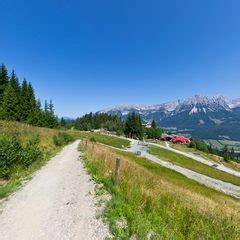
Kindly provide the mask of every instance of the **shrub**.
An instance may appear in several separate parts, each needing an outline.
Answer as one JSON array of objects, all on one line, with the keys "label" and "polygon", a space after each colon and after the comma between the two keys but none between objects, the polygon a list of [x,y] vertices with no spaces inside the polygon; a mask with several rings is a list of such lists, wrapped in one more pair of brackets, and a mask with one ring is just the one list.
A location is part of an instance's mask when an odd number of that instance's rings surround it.
[{"label": "shrub", "polygon": [[92,142],[97,142],[95,138],[96,137],[90,137],[89,141],[90,140]]},{"label": "shrub", "polygon": [[69,143],[70,142],[74,140],[72,136],[66,133],[61,132],[59,133],[58,134],[58,135],[53,136],[53,141],[56,146],[62,146]]},{"label": "shrub", "polygon": [[19,162],[21,151],[22,149],[20,144],[19,141],[16,136],[11,137],[1,136],[0,141],[0,177],[8,178],[10,174],[10,170],[12,166],[18,164]]},{"label": "shrub", "polygon": [[24,167],[28,167],[29,166],[34,162],[43,158],[43,156],[42,152],[39,147],[40,139],[39,135],[35,135],[34,137],[27,142],[26,146],[22,149],[21,156],[21,163]]},{"label": "shrub", "polygon": [[0,177],[3,178],[9,178],[11,174],[11,169],[18,165],[18,166],[27,167],[33,163],[35,161],[42,159],[43,155],[42,152],[39,147],[39,135],[36,135],[31,139],[27,142],[25,146],[20,145],[20,140],[15,136],[11,136],[9,137],[5,136],[1,136],[0,139]]},{"label": "shrub", "polygon": [[203,140],[197,139],[191,139],[191,143],[189,145],[190,148],[194,148],[201,151],[208,153],[209,151],[208,146]]}]

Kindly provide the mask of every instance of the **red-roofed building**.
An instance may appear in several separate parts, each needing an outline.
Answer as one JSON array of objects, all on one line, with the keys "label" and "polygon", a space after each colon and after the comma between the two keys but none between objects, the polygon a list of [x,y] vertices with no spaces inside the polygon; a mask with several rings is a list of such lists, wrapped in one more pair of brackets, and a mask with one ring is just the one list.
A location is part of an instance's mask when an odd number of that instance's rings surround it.
[{"label": "red-roofed building", "polygon": [[171,141],[174,143],[186,144],[191,142],[190,139],[187,138],[183,136],[175,136],[174,139],[173,137]]}]

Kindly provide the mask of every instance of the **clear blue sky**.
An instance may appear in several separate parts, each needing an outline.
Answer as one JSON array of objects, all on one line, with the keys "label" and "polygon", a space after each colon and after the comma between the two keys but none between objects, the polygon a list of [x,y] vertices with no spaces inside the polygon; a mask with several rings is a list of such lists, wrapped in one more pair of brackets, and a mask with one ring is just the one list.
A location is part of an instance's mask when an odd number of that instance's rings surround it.
[{"label": "clear blue sky", "polygon": [[240,2],[232,0],[171,0],[165,1],[157,0],[153,1],[149,0],[89,0],[85,1],[75,0],[44,0],[38,1],[0,0],[0,13],[0,61],[6,64],[9,69],[14,68],[21,80],[24,76],[33,83],[37,94],[42,100],[53,98],[57,115],[75,117],[85,112],[94,111],[117,104],[136,103],[152,104],[187,97],[197,93],[211,95],[219,94],[231,97],[240,97]]}]

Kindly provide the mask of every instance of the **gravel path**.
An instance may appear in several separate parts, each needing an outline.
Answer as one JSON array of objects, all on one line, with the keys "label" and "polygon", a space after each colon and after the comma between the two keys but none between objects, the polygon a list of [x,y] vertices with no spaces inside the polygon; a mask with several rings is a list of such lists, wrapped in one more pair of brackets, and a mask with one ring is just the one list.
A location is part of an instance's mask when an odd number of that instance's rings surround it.
[{"label": "gravel path", "polygon": [[159,164],[165,167],[173,170],[182,174],[187,177],[207,186],[223,192],[227,194],[235,197],[240,198],[240,187],[229,183],[218,180],[190,170],[160,159],[153,155],[148,153],[147,151],[147,147],[146,146],[138,145],[138,141],[134,140],[131,140],[131,147],[126,151],[130,151],[136,153],[139,151],[141,152],[141,156],[145,157],[150,160]]},{"label": "gravel path", "polygon": [[79,141],[77,141],[72,144],[65,147],[58,155],[53,158],[40,170],[36,173],[32,180],[27,183],[24,187],[11,196],[9,200],[0,205],[0,240],[7,240],[82,240],[104,239],[108,234],[108,228],[102,223],[100,219],[96,219],[96,211],[94,194],[94,185],[85,171],[81,163],[78,159],[79,155],[77,148]]},{"label": "gravel path", "polygon": [[217,163],[213,161],[207,160],[201,157],[202,156],[197,156],[191,153],[186,153],[179,150],[173,148],[169,146],[170,145],[166,142],[165,141],[166,147],[159,144],[153,143],[148,143],[148,144],[159,147],[166,149],[181,155],[185,156],[194,160],[202,163],[206,165],[211,166],[215,165],[215,168],[222,171],[226,172],[235,176],[240,177],[240,172],[227,167],[222,164]]}]

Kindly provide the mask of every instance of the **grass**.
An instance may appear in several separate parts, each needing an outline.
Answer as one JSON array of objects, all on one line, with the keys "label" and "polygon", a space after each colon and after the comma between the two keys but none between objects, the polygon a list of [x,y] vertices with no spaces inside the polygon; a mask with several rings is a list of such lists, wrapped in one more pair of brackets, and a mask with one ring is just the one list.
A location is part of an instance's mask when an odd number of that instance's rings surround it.
[{"label": "grass", "polygon": [[[89,144],[80,144],[80,149],[84,154],[83,160],[89,172],[97,183],[102,183],[107,191],[112,194],[112,199],[108,202],[103,215],[110,226],[114,239],[129,239],[134,236],[138,239],[180,239],[240,239],[240,230],[239,226],[240,220],[240,201],[224,194],[216,191],[187,178],[182,175],[133,154],[111,149],[105,146],[97,145],[93,147]],[[121,180],[119,186],[114,186],[115,157],[121,157]]]},{"label": "grass", "polygon": [[37,161],[32,164],[27,168],[17,167],[14,168],[12,173],[11,178],[6,181],[0,181],[0,199],[7,197],[10,194],[20,187],[23,181],[29,179],[33,173],[41,167],[53,156],[62,149],[62,147],[56,146],[53,142],[53,136],[58,134],[59,130],[44,128],[35,127],[25,124],[17,122],[5,121],[0,120],[0,133],[8,136],[14,135],[18,136],[22,144],[24,144],[30,139],[37,133],[40,137],[40,147],[43,153],[43,158]]},{"label": "grass", "polygon": [[153,146],[149,146],[149,153],[154,155],[158,157],[163,160],[167,161],[182,167],[189,169],[207,176],[227,182],[240,186],[240,178],[227,173],[204,164],[187,157],[162,148]]},{"label": "grass", "polygon": [[95,141],[100,143],[114,147],[119,148],[121,149],[129,146],[130,145],[130,141],[121,138],[116,136],[112,136],[98,133],[86,132],[76,131],[77,130],[73,131],[68,131],[75,136],[88,138],[89,139],[93,139],[93,137]]},{"label": "grass", "polygon": [[51,151],[57,149],[52,140],[53,136],[57,134],[58,130],[53,129],[45,128],[34,127],[30,125],[17,122],[7,121],[0,120],[0,133],[3,134],[9,135],[16,134],[20,138],[21,142],[25,143],[27,140],[31,139],[32,135],[37,134],[39,134],[41,139],[40,146],[47,151]]},{"label": "grass", "polygon": [[208,160],[223,164],[224,165],[227,167],[234,169],[232,170],[240,171],[240,163],[234,162],[236,161],[225,162],[222,157],[212,154],[203,152],[192,148],[189,148],[187,145],[175,144],[170,143],[170,146],[175,149],[186,153],[195,153],[205,159]]}]

